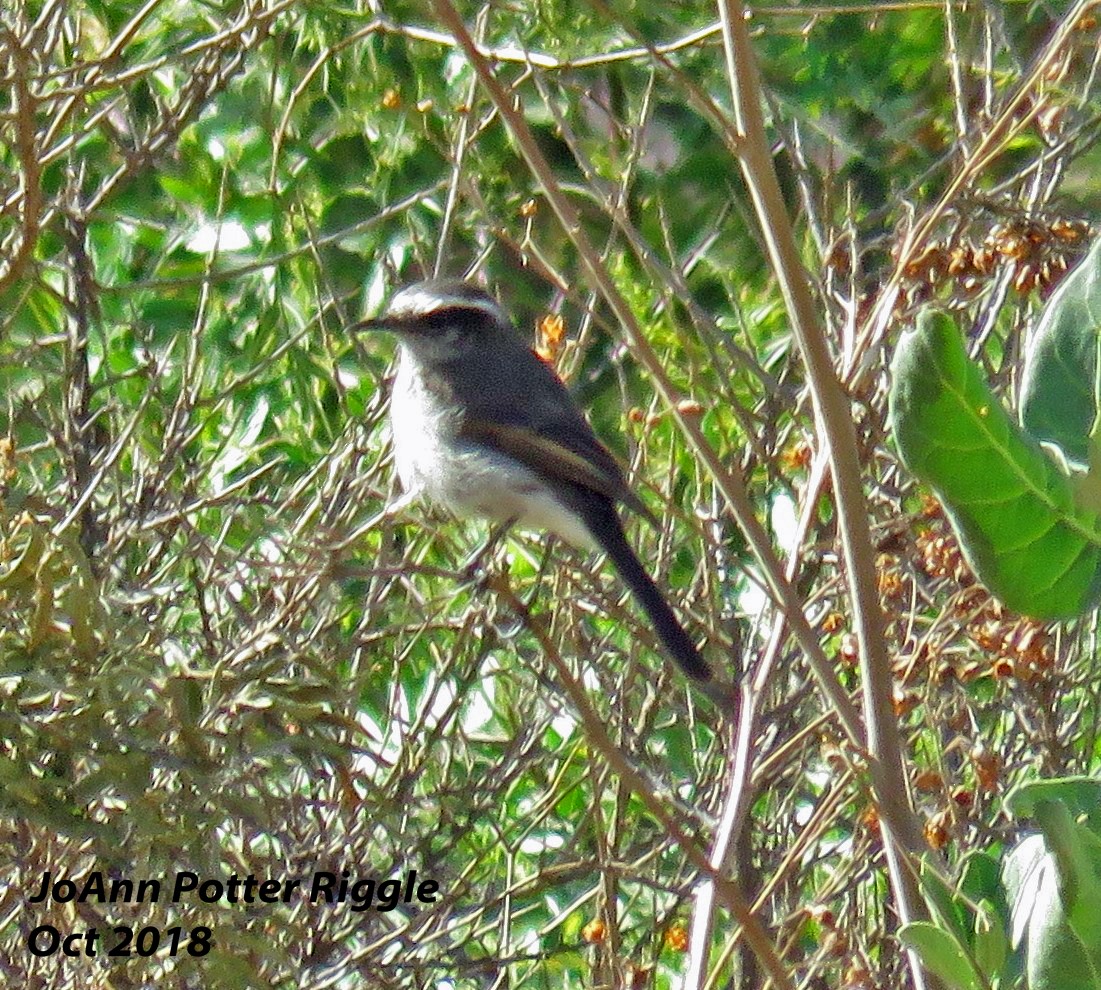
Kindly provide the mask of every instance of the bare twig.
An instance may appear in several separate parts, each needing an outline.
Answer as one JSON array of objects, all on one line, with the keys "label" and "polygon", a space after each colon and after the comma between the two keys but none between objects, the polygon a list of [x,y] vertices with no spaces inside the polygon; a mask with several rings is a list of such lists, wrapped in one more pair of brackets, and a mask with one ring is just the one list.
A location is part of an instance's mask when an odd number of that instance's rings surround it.
[{"label": "bare twig", "polygon": [[[783,201],[762,117],[759,75],[746,26],[744,10],[739,0],[719,0],[728,72],[737,125],[744,139],[740,163],[805,363],[816,415],[828,446],[846,574],[863,675],[864,710],[873,789],[882,813],[886,848],[899,917],[906,923],[924,914],[914,876],[903,860],[906,855],[920,856],[927,848],[910,804],[897,725],[891,706],[892,680],[882,612],[880,606],[861,467],[849,404],[835,373]],[[916,985],[925,984],[916,956],[910,956]]]}]

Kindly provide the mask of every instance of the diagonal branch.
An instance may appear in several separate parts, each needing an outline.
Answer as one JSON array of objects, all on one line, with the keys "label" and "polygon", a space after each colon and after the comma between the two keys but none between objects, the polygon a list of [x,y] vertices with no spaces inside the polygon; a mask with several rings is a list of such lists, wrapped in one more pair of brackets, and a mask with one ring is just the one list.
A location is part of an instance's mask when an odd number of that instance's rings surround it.
[{"label": "diagonal branch", "polygon": [[[903,923],[917,919],[922,913],[919,891],[903,854],[918,857],[928,851],[909,801],[897,723],[891,707],[892,682],[883,615],[880,607],[868,513],[851,409],[835,372],[774,169],[761,108],[761,85],[740,0],[719,0],[728,73],[737,125],[742,137],[741,169],[762,228],[762,233],[806,367],[815,413],[828,446],[842,548],[860,656],[871,778],[884,827],[883,834],[898,914]],[[916,957],[910,957],[917,986],[925,985]]]}]

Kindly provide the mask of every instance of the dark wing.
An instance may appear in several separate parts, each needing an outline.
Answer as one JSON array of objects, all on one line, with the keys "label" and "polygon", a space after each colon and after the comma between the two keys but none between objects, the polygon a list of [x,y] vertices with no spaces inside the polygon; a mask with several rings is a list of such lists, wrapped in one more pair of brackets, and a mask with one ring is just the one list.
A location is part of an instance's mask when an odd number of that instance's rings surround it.
[{"label": "dark wing", "polygon": [[[565,480],[625,504],[652,522],[656,522],[652,513],[628,486],[618,462],[599,441],[564,386],[551,369],[521,342],[494,338],[495,360],[478,363],[486,370],[481,376],[454,376],[450,381],[463,395],[468,412],[460,436],[501,450],[541,475]],[[483,378],[498,368],[503,369],[492,382]]]}]

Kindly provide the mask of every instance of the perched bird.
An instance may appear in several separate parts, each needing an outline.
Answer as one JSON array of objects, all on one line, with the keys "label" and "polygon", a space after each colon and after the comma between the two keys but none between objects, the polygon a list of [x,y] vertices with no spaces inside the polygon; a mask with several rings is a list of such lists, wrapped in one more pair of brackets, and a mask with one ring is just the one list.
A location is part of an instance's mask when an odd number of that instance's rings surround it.
[{"label": "perched bird", "polygon": [[594,434],[559,378],[525,343],[500,305],[483,289],[461,280],[431,280],[410,285],[394,294],[381,317],[360,322],[353,328],[392,331],[399,340],[399,363],[389,406],[396,468],[407,497],[423,496],[460,517],[477,516],[530,529],[551,531],[577,547],[601,548],[607,555],[649,619],[670,657],[696,682],[710,683],[713,673],[627,541],[616,507],[620,502],[653,521],[653,517],[628,485],[617,462]]}]

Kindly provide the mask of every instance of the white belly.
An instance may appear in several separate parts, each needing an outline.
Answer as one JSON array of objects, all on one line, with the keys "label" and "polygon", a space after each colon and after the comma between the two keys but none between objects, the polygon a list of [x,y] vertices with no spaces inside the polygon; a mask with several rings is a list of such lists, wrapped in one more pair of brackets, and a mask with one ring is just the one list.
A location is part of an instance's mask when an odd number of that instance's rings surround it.
[{"label": "white belly", "polygon": [[390,419],[396,470],[406,493],[422,496],[461,517],[481,517],[500,522],[513,522],[526,529],[553,532],[575,546],[592,546],[594,541],[581,520],[557,499],[546,483],[536,474],[515,459],[481,445],[454,441],[460,420],[442,407],[438,396],[422,387],[419,376],[413,373],[412,358],[403,349],[391,398]]}]

